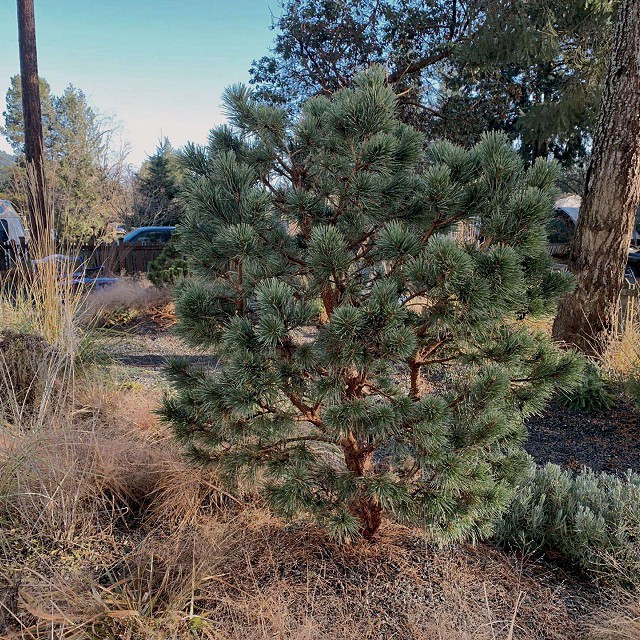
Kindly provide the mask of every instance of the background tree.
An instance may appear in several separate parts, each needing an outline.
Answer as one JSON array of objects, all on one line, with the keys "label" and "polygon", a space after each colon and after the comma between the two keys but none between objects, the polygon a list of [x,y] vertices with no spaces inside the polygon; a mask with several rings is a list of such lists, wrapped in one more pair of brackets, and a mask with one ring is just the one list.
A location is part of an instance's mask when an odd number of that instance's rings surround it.
[{"label": "background tree", "polygon": [[[24,122],[22,108],[22,96],[21,79],[19,75],[11,76],[9,87],[6,94],[6,100],[7,110],[3,112],[4,126],[0,127],[0,133],[5,136],[13,150],[14,156],[20,156],[24,154]],[[44,78],[39,78],[39,87],[44,138],[44,150],[51,149],[52,145],[51,135],[56,118],[50,86]]]},{"label": "background tree", "polygon": [[587,174],[585,190],[571,253],[570,268],[576,275],[576,289],[561,302],[554,326],[554,336],[578,347],[587,353],[598,354],[608,343],[616,326],[620,293],[640,196],[640,123],[638,103],[640,92],[640,4],[632,0],[621,0],[612,53],[607,75],[594,142],[594,147]]},{"label": "background tree", "polygon": [[15,158],[9,154],[8,154],[0,150],[0,199],[8,199],[9,195],[8,195],[10,186],[12,169],[15,163]]},{"label": "background tree", "polygon": [[[183,284],[177,295],[178,329],[189,342],[220,354],[220,366],[212,372],[177,361],[170,370],[178,393],[165,401],[164,414],[197,461],[214,464],[228,484],[258,481],[271,508],[288,517],[305,512],[319,519],[339,541],[374,536],[384,515],[422,525],[437,540],[452,540],[485,535],[512,495],[513,484],[526,462],[521,447],[524,418],[541,409],[556,386],[569,383],[578,368],[571,353],[557,351],[547,335],[530,332],[517,318],[549,309],[567,286],[567,276],[551,270],[545,243],[545,227],[553,207],[557,166],[540,159],[527,171],[505,136],[487,135],[469,152],[445,142],[431,146],[424,175],[423,136],[396,118],[396,99],[380,67],[356,78],[356,88],[307,101],[299,118],[291,119],[285,110],[258,104],[244,86],[232,87],[225,96],[231,126],[213,130],[207,149],[189,145],[183,154],[192,174],[184,182],[185,215],[181,241],[196,278]],[[479,220],[482,243],[463,246],[446,234],[456,222],[471,218]]]},{"label": "background tree", "polygon": [[182,172],[179,162],[177,153],[172,147],[168,139],[164,138],[158,145],[155,153],[144,162],[136,177],[134,212],[128,221],[133,226],[172,225],[177,224],[181,216],[181,208],[178,197],[180,181],[182,177]]},{"label": "background tree", "polygon": [[587,157],[595,124],[611,34],[614,14],[611,0],[582,1],[574,0],[562,4],[547,1],[495,0],[487,4],[486,12],[468,44],[456,49],[449,68],[444,71],[440,105],[440,118],[433,121],[435,135],[444,135],[462,142],[475,139],[485,130],[502,129],[520,143],[520,152],[528,161],[551,155],[566,166],[583,163]]},{"label": "background tree", "polygon": [[256,84],[256,97],[266,101],[297,107],[319,92],[328,95],[351,84],[355,74],[374,63],[388,64],[390,81],[408,89],[403,105],[418,99],[423,83],[423,74],[432,75],[437,64],[451,55],[456,45],[464,41],[473,30],[478,10],[475,1],[426,2],[419,0],[368,0],[358,3],[350,3],[339,0],[289,0],[282,4],[282,14],[273,25],[277,31],[272,54],[254,62],[251,70],[252,84]]},{"label": "background tree", "polygon": [[356,4],[335,0],[289,0],[283,4],[282,15],[275,22],[276,35],[272,54],[254,62],[251,72],[258,98],[272,104],[285,104],[295,111],[309,96],[330,93],[349,85],[355,73],[375,62],[388,66],[388,78],[400,97],[401,118],[425,131],[430,139],[444,136],[461,144],[475,143],[485,130],[505,130],[520,144],[528,160],[551,153],[566,166],[585,158],[592,132],[610,33],[613,12],[611,0],[570,0],[562,5],[548,0],[492,0],[488,2],[476,0],[367,0]]},{"label": "background tree", "polygon": [[[54,201],[54,226],[59,240],[72,242],[101,233],[108,222],[121,221],[131,206],[130,191],[127,185],[126,147],[117,148],[115,142],[117,126],[112,119],[104,116],[88,104],[85,93],[70,84],[60,96],[52,95],[48,83],[40,79],[44,129],[45,167]],[[18,165],[23,167],[24,135],[20,77],[14,76],[6,96],[5,125],[0,130],[7,138],[18,158]],[[14,171],[12,197],[18,205],[24,206],[24,171]]]}]

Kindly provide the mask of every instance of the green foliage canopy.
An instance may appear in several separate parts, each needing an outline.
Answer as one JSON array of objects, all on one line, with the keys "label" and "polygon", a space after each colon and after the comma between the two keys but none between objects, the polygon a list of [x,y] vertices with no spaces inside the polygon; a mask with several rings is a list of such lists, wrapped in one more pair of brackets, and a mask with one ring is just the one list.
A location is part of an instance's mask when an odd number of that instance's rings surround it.
[{"label": "green foliage canopy", "polygon": [[134,226],[175,225],[180,221],[181,213],[181,208],[179,200],[179,187],[183,172],[178,159],[178,154],[172,147],[168,138],[164,138],[159,143],[154,154],[145,161],[136,177],[136,189],[133,216],[129,222]]},{"label": "green foliage canopy", "polygon": [[[89,104],[85,94],[70,84],[60,96],[53,95],[47,82],[41,78],[40,87],[43,121],[46,177],[53,198],[55,231],[61,241],[73,241],[101,232],[107,223],[120,221],[129,204],[125,185],[126,171],[122,155],[113,152],[112,145],[115,126],[109,118],[105,118]],[[18,159],[7,194],[16,204],[26,206],[25,172],[23,163],[24,127],[20,76],[15,75],[6,94],[7,108],[3,115],[5,123],[0,132],[6,136]]]},{"label": "green foliage canopy", "polygon": [[588,152],[616,9],[613,0],[567,0],[564,4],[549,0],[364,0],[355,4],[338,0],[286,0],[273,28],[277,30],[271,54],[254,61],[250,72],[259,98],[270,104],[283,104],[296,111],[307,98],[320,93],[327,95],[349,85],[357,72],[376,62],[387,67],[389,81],[400,95],[400,117],[434,138],[444,137],[462,145],[477,142],[485,130],[502,130],[518,141],[528,159],[551,154],[567,166],[584,159]]}]

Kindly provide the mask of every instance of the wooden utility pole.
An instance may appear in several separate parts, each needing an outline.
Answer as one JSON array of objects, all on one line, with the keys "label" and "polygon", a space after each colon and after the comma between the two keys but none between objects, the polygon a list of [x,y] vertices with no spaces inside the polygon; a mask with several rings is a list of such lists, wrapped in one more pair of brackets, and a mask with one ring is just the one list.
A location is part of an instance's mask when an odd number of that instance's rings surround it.
[{"label": "wooden utility pole", "polygon": [[27,187],[31,234],[37,248],[42,250],[50,232],[50,224],[45,195],[44,150],[43,133],[37,55],[34,7],[34,0],[17,0],[22,99],[25,140],[25,154],[28,170]]},{"label": "wooden utility pole", "polygon": [[569,268],[576,276],[576,290],[561,301],[553,329],[554,337],[576,346],[587,354],[596,355],[606,347],[616,329],[619,301],[640,194],[640,0],[621,0],[608,68],[578,222],[573,242]]}]

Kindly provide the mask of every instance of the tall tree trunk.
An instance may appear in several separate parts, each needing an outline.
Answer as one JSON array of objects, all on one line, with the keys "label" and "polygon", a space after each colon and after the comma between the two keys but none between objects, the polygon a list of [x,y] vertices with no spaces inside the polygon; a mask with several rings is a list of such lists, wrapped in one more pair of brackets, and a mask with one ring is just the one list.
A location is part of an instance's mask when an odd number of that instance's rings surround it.
[{"label": "tall tree trunk", "polygon": [[31,233],[37,249],[43,250],[50,231],[45,195],[44,154],[44,148],[37,54],[35,26],[34,0],[17,0],[20,59],[22,98],[25,138],[25,153],[28,169],[28,181],[27,188]]},{"label": "tall tree trunk", "polygon": [[640,198],[640,0],[621,0],[611,56],[603,93],[581,208],[571,253],[570,269],[576,276],[576,290],[561,301],[553,330],[554,337],[576,346],[586,353],[594,355],[600,352],[610,340],[616,327],[619,300],[637,207]]}]

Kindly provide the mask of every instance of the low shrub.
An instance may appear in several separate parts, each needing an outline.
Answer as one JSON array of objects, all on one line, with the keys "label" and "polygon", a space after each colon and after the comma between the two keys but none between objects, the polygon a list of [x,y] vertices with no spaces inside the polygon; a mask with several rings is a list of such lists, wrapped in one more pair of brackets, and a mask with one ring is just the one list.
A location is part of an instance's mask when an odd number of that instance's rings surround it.
[{"label": "low shrub", "polygon": [[504,547],[521,549],[529,553],[542,553],[568,561],[596,579],[619,582],[628,585],[640,584],[640,475],[629,470],[623,478],[602,472],[598,474],[586,467],[576,475],[552,464],[533,469],[527,482],[522,484],[511,507],[496,529],[496,539]]},{"label": "low shrub", "polygon": [[561,391],[559,397],[561,403],[570,408],[579,411],[592,412],[610,409],[613,403],[613,399],[607,388],[605,379],[599,366],[588,360],[584,369],[583,376],[579,384],[574,389]]},{"label": "low shrub", "polygon": [[167,287],[172,286],[182,278],[188,275],[188,264],[179,250],[175,240],[171,239],[155,260],[151,262],[149,266],[148,277],[151,282],[158,287]]}]

